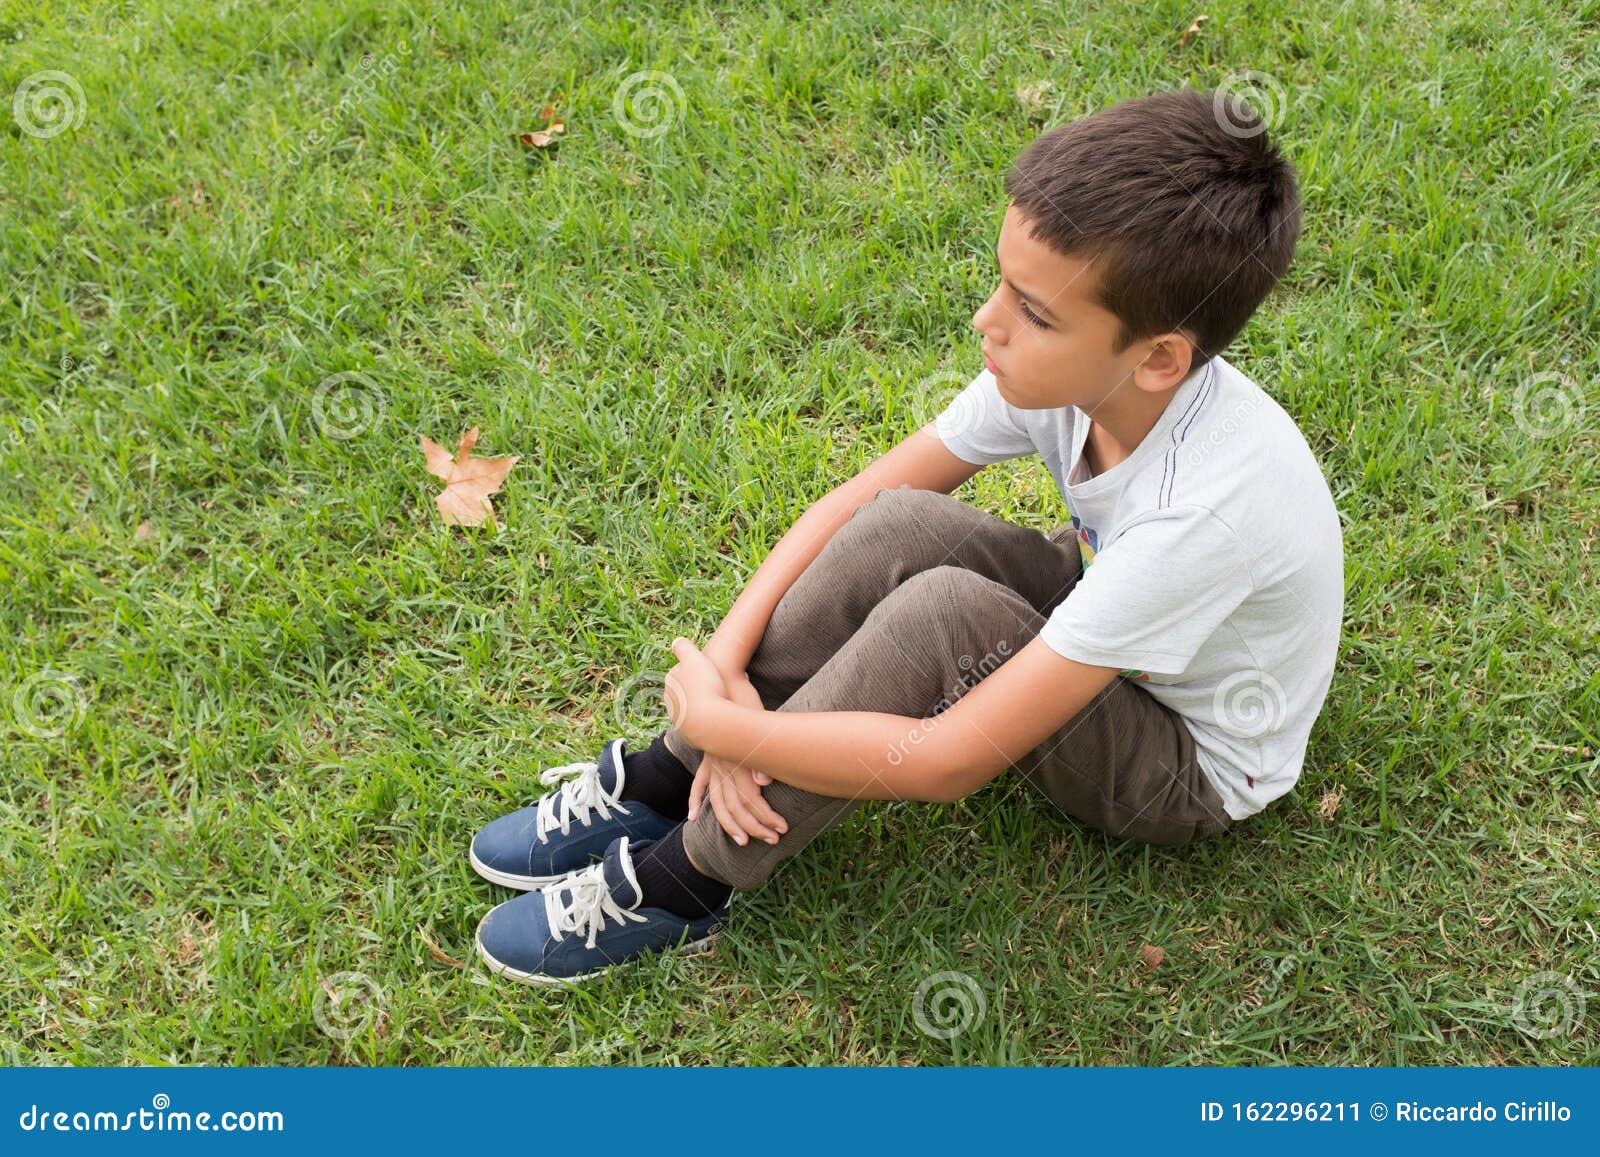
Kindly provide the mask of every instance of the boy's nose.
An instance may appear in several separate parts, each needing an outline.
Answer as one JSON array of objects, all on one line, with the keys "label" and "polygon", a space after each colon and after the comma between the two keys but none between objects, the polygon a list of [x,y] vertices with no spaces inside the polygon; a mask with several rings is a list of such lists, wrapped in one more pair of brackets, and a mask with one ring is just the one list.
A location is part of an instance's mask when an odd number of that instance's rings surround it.
[{"label": "boy's nose", "polygon": [[993,331],[989,323],[989,307],[986,305],[975,314],[972,320],[972,328],[986,338],[990,344],[997,345],[1004,344],[1002,337]]}]

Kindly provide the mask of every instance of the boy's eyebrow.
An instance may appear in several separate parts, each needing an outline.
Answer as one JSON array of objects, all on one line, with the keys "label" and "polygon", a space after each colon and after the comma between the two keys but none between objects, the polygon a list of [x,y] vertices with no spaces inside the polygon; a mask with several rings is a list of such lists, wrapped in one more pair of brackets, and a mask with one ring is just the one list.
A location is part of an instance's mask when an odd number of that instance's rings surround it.
[{"label": "boy's eyebrow", "polygon": [[[1002,277],[1005,283],[1038,313],[1052,320],[1058,320],[1045,303],[1024,291],[1009,279]],[[997,267],[999,263],[999,252],[997,246],[995,252]]]}]

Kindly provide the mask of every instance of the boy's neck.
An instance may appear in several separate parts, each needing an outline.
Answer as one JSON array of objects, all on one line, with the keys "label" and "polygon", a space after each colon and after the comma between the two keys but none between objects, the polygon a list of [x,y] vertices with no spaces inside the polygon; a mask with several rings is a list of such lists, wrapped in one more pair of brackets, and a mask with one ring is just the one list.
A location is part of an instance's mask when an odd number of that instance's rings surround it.
[{"label": "boy's neck", "polygon": [[1115,391],[1086,413],[1090,421],[1084,452],[1094,475],[1103,474],[1130,456],[1159,420],[1172,398],[1182,386],[1181,382],[1165,391],[1154,393],[1132,387]]}]

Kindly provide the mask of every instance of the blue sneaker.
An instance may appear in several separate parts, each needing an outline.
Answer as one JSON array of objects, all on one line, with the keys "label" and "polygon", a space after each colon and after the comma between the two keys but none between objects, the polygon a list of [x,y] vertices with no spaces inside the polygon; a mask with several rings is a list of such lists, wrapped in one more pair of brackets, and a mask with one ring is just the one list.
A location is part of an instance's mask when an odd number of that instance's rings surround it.
[{"label": "blue sneaker", "polygon": [[542,772],[539,780],[546,785],[561,784],[530,805],[494,820],[475,835],[470,848],[470,862],[477,873],[493,883],[528,891],[555,882],[599,860],[613,841],[624,834],[644,841],[661,838],[678,824],[638,801],[621,801],[625,776],[623,739],[609,742],[596,762],[571,763]]},{"label": "blue sneaker", "polygon": [[[606,850],[604,860],[564,880],[497,905],[481,921],[476,932],[477,951],[493,972],[515,980],[534,985],[568,985],[596,977],[610,968],[648,953],[676,947],[683,954],[710,951],[721,930],[729,908],[726,902],[714,913],[692,920],[660,908],[638,908],[642,899],[627,836],[616,839]],[[655,841],[640,841],[640,849]]]}]

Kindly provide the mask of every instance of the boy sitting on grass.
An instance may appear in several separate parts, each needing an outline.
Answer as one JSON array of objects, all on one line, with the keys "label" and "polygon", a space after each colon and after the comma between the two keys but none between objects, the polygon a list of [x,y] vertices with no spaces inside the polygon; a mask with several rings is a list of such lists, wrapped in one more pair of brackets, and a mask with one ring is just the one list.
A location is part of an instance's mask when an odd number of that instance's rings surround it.
[{"label": "boy sitting on grass", "polygon": [[[1222,833],[1292,789],[1332,677],[1344,603],[1341,522],[1318,464],[1291,416],[1221,355],[1290,265],[1301,222],[1296,176],[1252,112],[1221,108],[1221,95],[1180,89],[1125,102],[1039,136],[1009,171],[997,250],[1000,282],[975,315],[985,366],[933,421],[811,505],[766,557],[703,650],[678,637],[665,693],[672,726],[636,753],[615,737],[594,760],[546,771],[552,791],[476,834],[470,860],[480,875],[525,894],[494,907],[478,927],[478,951],[497,973],[530,983],[571,983],[656,949],[707,949],[723,926],[732,890],[760,887],[777,867],[867,799],[956,801],[1014,767],[1067,815],[1118,837],[1169,846]],[[1032,453],[1045,460],[1071,516],[1048,534],[1000,519],[949,496],[986,465]]]}]

